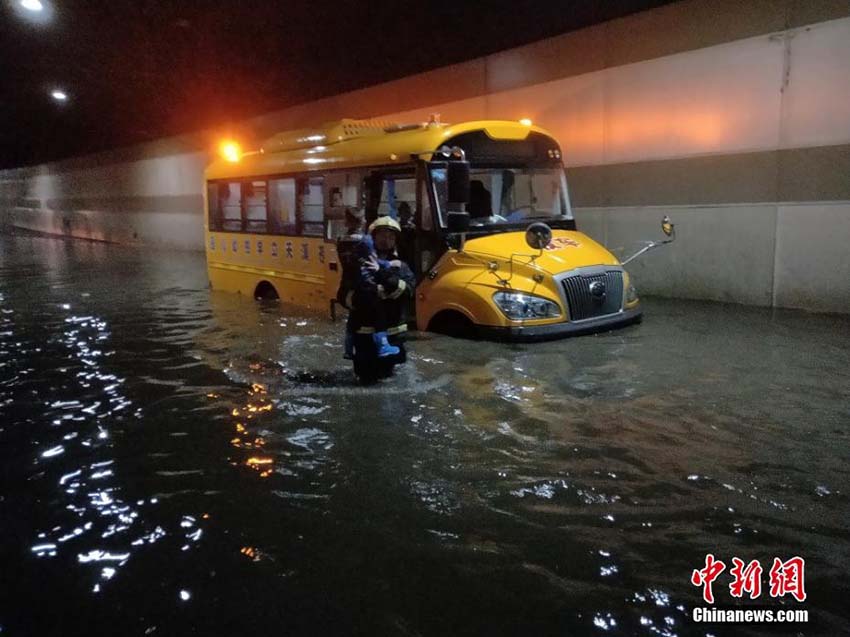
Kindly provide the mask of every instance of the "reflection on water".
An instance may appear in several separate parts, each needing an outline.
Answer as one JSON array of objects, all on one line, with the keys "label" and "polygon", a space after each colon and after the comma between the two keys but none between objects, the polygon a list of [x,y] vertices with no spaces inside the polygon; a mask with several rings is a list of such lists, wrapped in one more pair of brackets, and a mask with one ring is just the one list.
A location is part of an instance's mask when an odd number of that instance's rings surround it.
[{"label": "reflection on water", "polygon": [[[79,564],[88,564],[99,572],[100,579],[109,581],[130,557],[130,540],[127,536],[139,518],[138,508],[146,504],[142,499],[132,506],[121,499],[117,492],[114,460],[109,457],[109,435],[111,426],[126,421],[123,412],[133,407],[120,391],[125,380],[104,371],[104,361],[115,352],[108,350],[109,334],[106,321],[94,316],[76,316],[69,303],[61,303],[61,310],[71,314],[64,319],[64,328],[44,343],[45,349],[54,351],[62,362],[44,393],[33,390],[33,396],[40,396],[43,402],[39,420],[49,421],[51,429],[42,433],[41,447],[50,447],[38,454],[36,461],[48,479],[65,470],[55,483],[61,490],[67,522],[38,533],[36,545],[30,549],[38,557],[55,557],[66,550],[75,556]],[[101,584],[99,580],[93,587],[93,592],[99,592]],[[133,417],[140,418],[141,410],[134,410]],[[33,354],[41,354],[41,347],[36,347]],[[74,449],[74,460],[70,458],[70,449]],[[74,398],[87,396],[84,402]],[[67,446],[69,457],[64,457]]]},{"label": "reflection on water", "polygon": [[[708,304],[649,301],[646,323],[613,333],[534,345],[474,343],[421,334],[411,344],[410,363],[377,387],[358,386],[340,352],[340,326],[312,314],[207,291],[202,257],[38,238],[0,239],[0,446],[2,450],[0,628],[4,634],[188,634],[241,634],[257,630],[291,634],[579,634],[670,635],[741,634],[743,627],[699,626],[690,621],[690,609],[701,600],[688,578],[709,551],[724,559],[805,556],[809,610],[814,622],[803,634],[834,634],[847,626],[845,567],[850,556],[846,425],[850,416],[850,323],[847,319]],[[714,593],[727,606],[733,602],[719,580]],[[780,601],[764,599],[762,606],[781,608]]]}]

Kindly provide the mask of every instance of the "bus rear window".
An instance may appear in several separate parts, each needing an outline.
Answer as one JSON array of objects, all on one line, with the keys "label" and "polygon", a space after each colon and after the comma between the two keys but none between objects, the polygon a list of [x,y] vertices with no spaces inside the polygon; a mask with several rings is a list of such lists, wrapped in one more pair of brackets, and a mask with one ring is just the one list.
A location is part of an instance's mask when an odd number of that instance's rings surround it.
[{"label": "bus rear window", "polygon": [[208,227],[210,231],[216,231],[221,230],[221,212],[219,202],[218,189],[218,185],[210,182],[207,186]]}]

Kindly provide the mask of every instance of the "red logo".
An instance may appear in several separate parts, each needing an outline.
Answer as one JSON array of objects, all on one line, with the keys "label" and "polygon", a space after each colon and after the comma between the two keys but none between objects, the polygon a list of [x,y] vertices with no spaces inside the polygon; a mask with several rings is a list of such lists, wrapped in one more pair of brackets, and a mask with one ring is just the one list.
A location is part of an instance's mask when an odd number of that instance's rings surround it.
[{"label": "red logo", "polygon": [[572,239],[565,237],[554,237],[544,249],[550,251],[560,249],[566,247],[579,247],[580,243]]},{"label": "red logo", "polygon": [[[806,595],[804,582],[805,560],[797,555],[785,561],[775,556],[769,575],[769,594],[773,599],[791,595],[799,602],[805,601]],[[733,565],[729,572],[733,579],[729,586],[730,596],[741,599],[746,592],[752,600],[761,596],[763,567],[758,560],[752,560],[748,563],[737,557],[732,557]],[[712,587],[714,582],[726,568],[725,562],[716,559],[712,553],[705,556],[705,567],[693,570],[690,582],[695,586],[701,586],[704,601],[709,604],[715,603]]]},{"label": "red logo", "polygon": [[761,575],[763,570],[758,560],[753,560],[744,567],[744,561],[736,557],[732,557],[732,561],[734,565],[730,572],[734,579],[729,587],[731,596],[741,598],[745,592],[749,594],[750,599],[757,599],[761,594]]},{"label": "red logo", "polygon": [[695,586],[703,586],[703,597],[706,603],[713,604],[714,600],[712,585],[714,581],[726,568],[725,564],[721,561],[715,561],[713,554],[707,554],[705,560],[705,568],[698,570],[694,570],[691,577],[691,583]]},{"label": "red logo", "polygon": [[771,597],[781,597],[789,593],[799,602],[805,601],[806,597],[804,586],[804,574],[805,562],[803,558],[796,556],[784,562],[778,558],[774,558],[773,565],[769,572],[770,582],[770,593]]}]

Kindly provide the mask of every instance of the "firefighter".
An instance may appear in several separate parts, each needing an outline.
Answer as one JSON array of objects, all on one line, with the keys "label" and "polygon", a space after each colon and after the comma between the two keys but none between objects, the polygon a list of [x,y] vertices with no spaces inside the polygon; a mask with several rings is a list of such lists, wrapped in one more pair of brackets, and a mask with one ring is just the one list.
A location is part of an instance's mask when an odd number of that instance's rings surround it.
[{"label": "firefighter", "polygon": [[402,229],[396,220],[388,216],[380,216],[368,228],[373,240],[378,259],[388,263],[390,277],[394,277],[387,286],[381,285],[378,289],[378,295],[383,301],[389,339],[391,343],[397,344],[400,336],[407,330],[407,309],[414,292],[415,282],[414,274],[408,264],[399,259],[397,248]]},{"label": "firefighter", "polygon": [[[374,295],[367,304],[358,303],[358,295],[351,290],[344,272],[338,296],[341,303],[349,309],[349,330],[353,347],[351,354],[355,372],[363,382],[372,382],[391,375],[394,366],[406,362],[406,352],[401,339],[407,328],[406,319],[407,307],[412,296],[415,283],[414,275],[408,266],[398,258],[396,250],[400,227],[397,221],[387,216],[378,217],[369,227],[369,237],[375,252],[364,259],[363,235],[358,232],[357,221],[352,214],[349,236],[339,242],[338,247],[341,263],[349,262],[353,273],[352,282],[362,275],[359,267],[370,269],[375,273]],[[393,354],[381,357],[382,335],[376,337],[376,329],[373,323],[374,316],[380,316],[382,325],[386,332],[386,344],[393,348]]]},{"label": "firefighter", "polygon": [[339,240],[338,249],[342,265],[342,280],[337,296],[339,301],[350,310],[346,326],[344,345],[344,358],[353,360],[355,353],[355,332],[371,329],[374,346],[378,357],[385,358],[399,355],[399,349],[388,342],[385,297],[394,295],[398,289],[400,280],[387,261],[378,257],[375,251],[372,236],[362,234],[362,212],[346,209],[347,235]]}]

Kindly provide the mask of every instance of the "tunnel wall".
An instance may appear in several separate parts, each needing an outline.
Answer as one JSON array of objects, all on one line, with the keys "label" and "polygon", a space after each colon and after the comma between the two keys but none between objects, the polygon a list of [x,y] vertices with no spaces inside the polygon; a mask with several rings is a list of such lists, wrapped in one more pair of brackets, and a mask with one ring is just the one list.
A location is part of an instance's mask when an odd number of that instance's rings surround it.
[{"label": "tunnel wall", "polygon": [[[637,247],[638,240],[657,238],[659,218],[668,213],[677,224],[678,241],[628,266],[644,293],[850,313],[850,56],[850,3],[796,0],[706,1],[688,0],[496,54],[258,117],[242,123],[242,134],[258,138],[283,129],[313,125],[342,116],[422,120],[435,111],[445,120],[528,117],[552,131],[561,142],[579,227],[624,256]],[[202,171],[215,134],[199,133],[107,153],[0,173],[0,218],[4,224],[46,232],[120,242],[202,249]]]}]

